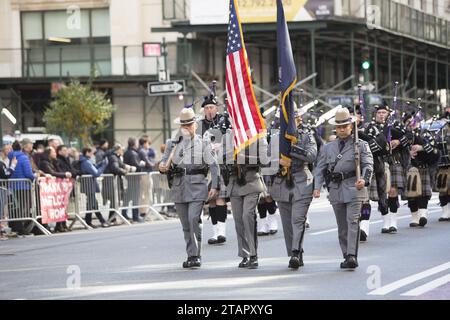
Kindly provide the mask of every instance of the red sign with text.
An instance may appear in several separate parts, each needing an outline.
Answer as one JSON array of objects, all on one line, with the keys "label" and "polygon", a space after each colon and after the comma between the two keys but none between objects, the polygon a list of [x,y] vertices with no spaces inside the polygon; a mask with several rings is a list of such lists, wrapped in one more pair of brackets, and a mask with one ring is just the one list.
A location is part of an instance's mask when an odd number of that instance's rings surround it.
[{"label": "red sign with text", "polygon": [[52,178],[42,178],[39,180],[40,202],[42,223],[46,224],[50,222],[60,222],[68,220],[67,210],[70,196],[74,186],[73,179]]}]

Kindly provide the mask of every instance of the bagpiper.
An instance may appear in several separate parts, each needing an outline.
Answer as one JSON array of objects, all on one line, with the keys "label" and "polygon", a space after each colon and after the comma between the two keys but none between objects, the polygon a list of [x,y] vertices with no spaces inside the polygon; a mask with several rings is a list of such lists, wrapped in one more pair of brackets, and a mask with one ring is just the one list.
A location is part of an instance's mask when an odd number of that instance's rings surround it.
[{"label": "bagpiper", "polygon": [[[231,127],[231,123],[226,114],[220,114],[218,110],[218,101],[215,92],[216,84],[214,80],[210,94],[204,98],[202,105],[204,116],[200,123],[198,131],[205,139],[209,139],[217,156],[223,154],[220,149],[223,148],[226,133]],[[217,198],[209,200],[209,215],[211,219],[213,230],[213,236],[208,240],[208,244],[221,244],[226,242],[226,226],[227,212],[226,187],[223,178],[223,173],[219,177],[219,193]],[[220,170],[222,173],[225,169],[225,165],[223,161],[220,164]]]},{"label": "bagpiper", "polygon": [[406,188],[405,193],[411,213],[412,220],[409,227],[423,227],[427,224],[428,214],[428,203],[431,198],[432,193],[431,176],[429,168],[438,161],[439,155],[436,143],[432,134],[427,130],[422,130],[420,123],[417,119],[416,114],[412,114],[406,113],[403,118],[405,124],[412,134],[411,139],[411,145],[410,152],[411,160],[406,179]]}]

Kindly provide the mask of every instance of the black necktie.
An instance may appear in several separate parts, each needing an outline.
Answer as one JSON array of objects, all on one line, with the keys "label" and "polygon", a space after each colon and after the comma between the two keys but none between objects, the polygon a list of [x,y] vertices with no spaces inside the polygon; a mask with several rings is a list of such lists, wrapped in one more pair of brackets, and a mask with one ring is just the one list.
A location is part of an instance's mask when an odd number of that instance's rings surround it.
[{"label": "black necktie", "polygon": [[341,153],[343,149],[345,146],[345,141],[341,140],[339,146],[339,152]]}]

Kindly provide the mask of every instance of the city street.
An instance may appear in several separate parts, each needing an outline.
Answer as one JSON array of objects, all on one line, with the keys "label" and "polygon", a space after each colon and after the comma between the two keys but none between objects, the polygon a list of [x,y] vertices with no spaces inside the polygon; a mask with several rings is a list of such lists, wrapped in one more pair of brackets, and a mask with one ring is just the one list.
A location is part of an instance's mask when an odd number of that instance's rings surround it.
[{"label": "city street", "polygon": [[450,299],[450,253],[448,249],[450,236],[450,222],[437,222],[440,214],[436,196],[430,202],[430,216],[428,225],[422,229],[412,229],[408,227],[410,220],[407,206],[403,204],[399,212],[399,232],[395,234],[381,234],[381,221],[379,212],[372,213],[370,236],[367,243],[360,244],[359,267],[354,271],[345,271],[338,268],[342,259],[338,243],[335,219],[330,204],[323,198],[314,201],[310,209],[311,228],[307,232],[304,243],[305,252],[304,256],[305,266],[294,272],[287,268],[288,263],[280,220],[278,233],[272,236],[259,237],[259,270],[238,269],[237,245],[233,221],[230,214],[227,226],[227,243],[220,246],[212,246],[205,244],[212,232],[211,221],[204,219],[203,260],[202,268],[195,270],[186,270],[181,267],[185,254],[180,222],[176,219],[167,221],[68,233],[8,240],[0,242],[0,299],[215,299],[256,299]]}]

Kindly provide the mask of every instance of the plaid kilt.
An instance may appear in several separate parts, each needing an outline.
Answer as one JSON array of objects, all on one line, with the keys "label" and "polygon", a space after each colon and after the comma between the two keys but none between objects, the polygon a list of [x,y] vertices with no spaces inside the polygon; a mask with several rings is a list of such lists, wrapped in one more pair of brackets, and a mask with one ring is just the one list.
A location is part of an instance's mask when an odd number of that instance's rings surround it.
[{"label": "plaid kilt", "polygon": [[422,196],[432,196],[432,191],[431,178],[429,168],[418,168],[420,175],[422,187]]},{"label": "plaid kilt", "polygon": [[227,192],[223,177],[220,174],[219,179],[219,187],[218,198],[223,199],[225,199],[227,196]]},{"label": "plaid kilt", "polygon": [[398,189],[404,189],[405,187],[405,181],[406,173],[401,164],[394,164],[389,167],[391,174],[391,187],[394,187]]},{"label": "plaid kilt", "polygon": [[369,188],[369,199],[372,201],[378,201],[379,199],[378,191],[377,188],[377,184],[376,180],[375,175],[374,175],[371,180],[371,182]]}]

